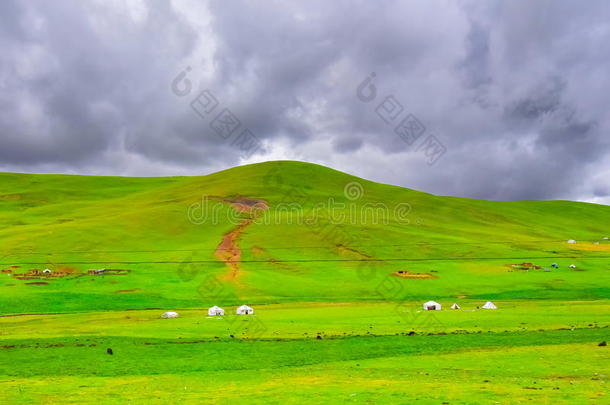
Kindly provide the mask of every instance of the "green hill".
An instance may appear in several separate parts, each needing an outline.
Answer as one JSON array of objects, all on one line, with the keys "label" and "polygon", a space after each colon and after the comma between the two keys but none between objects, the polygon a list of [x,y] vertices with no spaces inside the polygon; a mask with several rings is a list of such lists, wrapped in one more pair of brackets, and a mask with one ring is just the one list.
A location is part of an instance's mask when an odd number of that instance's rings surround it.
[{"label": "green hill", "polygon": [[[203,177],[135,178],[0,173],[0,314],[18,313],[209,306],[218,302],[237,303],[381,301],[393,298],[418,300],[433,297],[459,297],[499,299],[597,299],[610,297],[608,269],[610,245],[603,237],[610,236],[610,206],[564,201],[495,202],[439,196],[368,181],[315,164],[281,161],[242,166]],[[91,269],[108,269],[104,274],[88,274]],[[560,268],[543,271],[556,262]],[[51,274],[39,273],[49,267]],[[533,265],[512,266],[526,262]],[[577,244],[565,243],[574,238]]]}]

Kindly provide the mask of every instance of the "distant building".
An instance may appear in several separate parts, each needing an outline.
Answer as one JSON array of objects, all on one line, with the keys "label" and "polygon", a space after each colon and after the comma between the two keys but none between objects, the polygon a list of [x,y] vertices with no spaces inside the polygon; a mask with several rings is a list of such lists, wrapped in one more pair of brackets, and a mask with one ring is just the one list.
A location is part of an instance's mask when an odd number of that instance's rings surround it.
[{"label": "distant building", "polygon": [[578,243],[575,241],[577,240],[570,239],[572,240],[568,240],[567,243],[572,244]]},{"label": "distant building", "polygon": [[238,307],[236,313],[238,315],[249,315],[254,313],[254,309],[246,305],[241,305],[243,306]]},{"label": "distant building", "polygon": [[458,310],[456,309],[460,309],[460,306],[456,303],[454,303],[451,307],[451,309]]},{"label": "distant building", "polygon": [[434,301],[429,301],[423,304],[423,306],[424,310],[441,310],[441,304],[438,303]]},{"label": "distant building", "polygon": [[225,310],[217,306],[214,306],[208,309],[208,315],[211,316],[224,316],[225,314]]}]

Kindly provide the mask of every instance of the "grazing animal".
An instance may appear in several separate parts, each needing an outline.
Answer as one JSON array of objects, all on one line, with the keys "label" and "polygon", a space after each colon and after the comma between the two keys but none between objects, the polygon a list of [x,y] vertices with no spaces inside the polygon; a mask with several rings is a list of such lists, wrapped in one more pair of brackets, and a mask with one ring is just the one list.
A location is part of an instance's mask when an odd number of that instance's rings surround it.
[{"label": "grazing animal", "polygon": [[113,355],[113,350],[111,348],[107,348],[107,354],[112,355]]}]

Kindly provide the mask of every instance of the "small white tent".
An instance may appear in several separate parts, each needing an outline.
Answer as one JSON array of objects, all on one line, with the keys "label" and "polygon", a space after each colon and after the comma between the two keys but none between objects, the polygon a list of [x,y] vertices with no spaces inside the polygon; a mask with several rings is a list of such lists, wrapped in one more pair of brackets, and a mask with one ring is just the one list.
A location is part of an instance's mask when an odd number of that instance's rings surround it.
[{"label": "small white tent", "polygon": [[569,268],[575,269],[576,267],[576,265],[572,264],[568,266],[570,267]]},{"label": "small white tent", "polygon": [[454,303],[451,307],[451,309],[460,309],[460,306],[456,303]]},{"label": "small white tent", "polygon": [[576,242],[576,240],[570,239],[572,240],[568,240],[567,243],[571,244],[575,244]]},{"label": "small white tent", "polygon": [[167,319],[170,318],[178,318],[179,316],[180,315],[176,312],[168,311],[170,312],[166,312],[161,315],[161,318]]},{"label": "small white tent", "polygon": [[44,275],[45,274],[49,274],[53,272],[51,270],[47,268],[48,269],[43,270]]},{"label": "small white tent", "polygon": [[441,304],[438,303],[434,301],[429,301],[423,304],[423,306],[424,310],[441,310]]},{"label": "small white tent", "polygon": [[486,309],[497,309],[496,305],[489,301],[481,308]]},{"label": "small white tent", "polygon": [[236,313],[236,314],[241,315],[246,315],[253,314],[254,312],[253,308],[250,307],[246,305],[241,305],[243,306],[238,307]]},{"label": "small white tent", "polygon": [[214,306],[208,309],[208,315],[211,316],[224,316],[225,314],[225,310],[217,306]]}]

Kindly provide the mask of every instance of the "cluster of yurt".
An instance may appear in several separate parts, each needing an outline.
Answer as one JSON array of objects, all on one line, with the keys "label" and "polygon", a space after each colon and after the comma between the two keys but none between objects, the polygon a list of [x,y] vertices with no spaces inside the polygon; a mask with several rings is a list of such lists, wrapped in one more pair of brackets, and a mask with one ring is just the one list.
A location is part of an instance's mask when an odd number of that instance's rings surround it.
[{"label": "cluster of yurt", "polygon": [[[552,267],[556,269],[560,268],[558,267],[560,266],[556,263],[552,263],[551,266]],[[574,264],[570,264],[568,267],[571,269],[575,269],[577,266]],[[545,271],[550,271],[549,269],[545,269]]]},{"label": "cluster of yurt", "polygon": [[[254,314],[254,312],[253,308],[247,305],[242,305],[236,309],[236,314],[239,315],[250,315]],[[209,316],[223,316],[226,314],[225,313],[224,309],[217,306],[212,306],[214,307],[209,308],[208,313]]]},{"label": "cluster of yurt", "polygon": [[[243,305],[238,307],[236,311],[236,315],[250,315],[254,314],[254,309],[247,305]],[[225,316],[225,310],[218,306],[214,306],[208,309],[208,316]],[[166,319],[175,318],[179,318],[179,314],[176,312],[170,311],[162,314],[161,318]]]},{"label": "cluster of yurt", "polygon": [[[429,310],[442,310],[442,307],[440,303],[433,301],[429,301],[423,304],[423,309],[428,311]],[[487,301],[482,307],[482,309],[497,309],[497,307],[493,302],[489,301]],[[454,310],[457,310],[462,308],[456,303],[454,303],[450,308]]]}]

